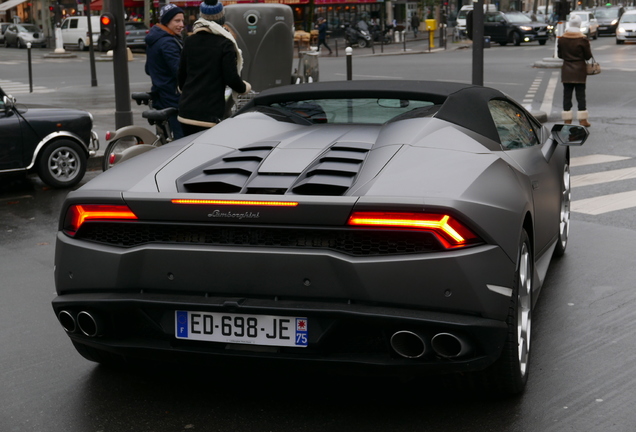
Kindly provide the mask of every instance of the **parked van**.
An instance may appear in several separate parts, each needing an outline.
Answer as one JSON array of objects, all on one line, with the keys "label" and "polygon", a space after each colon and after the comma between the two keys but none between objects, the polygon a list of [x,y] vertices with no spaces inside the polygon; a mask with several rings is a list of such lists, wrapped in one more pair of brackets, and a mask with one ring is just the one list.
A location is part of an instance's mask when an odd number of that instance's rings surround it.
[{"label": "parked van", "polygon": [[[72,47],[76,47],[83,51],[88,49],[89,45],[88,20],[86,16],[72,16],[66,18],[62,23],[61,28],[63,48]],[[93,45],[96,46],[100,33],[100,16],[91,16],[92,38]]]},{"label": "parked van", "polygon": [[[462,38],[467,37],[466,30],[466,20],[468,12],[473,11],[473,5],[465,5],[461,7],[461,8],[457,16],[457,22],[455,30],[455,35]],[[492,4],[484,4],[484,12],[493,12],[497,11],[496,5]]]}]

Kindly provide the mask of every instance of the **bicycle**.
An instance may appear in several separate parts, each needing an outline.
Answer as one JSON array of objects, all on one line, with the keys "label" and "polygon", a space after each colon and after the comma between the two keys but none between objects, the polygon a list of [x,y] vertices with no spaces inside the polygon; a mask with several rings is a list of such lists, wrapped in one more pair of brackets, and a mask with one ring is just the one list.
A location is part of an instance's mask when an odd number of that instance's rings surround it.
[{"label": "bicycle", "polygon": [[147,105],[150,109],[142,112],[142,117],[147,119],[150,125],[155,125],[155,133],[143,127],[134,125],[122,127],[114,132],[107,131],[106,135],[106,139],[109,143],[105,150],[102,169],[106,171],[114,165],[123,161],[160,146],[173,141],[173,136],[169,125],[168,118],[177,112],[177,108],[172,107],[159,110],[152,109],[152,93],[140,92],[131,94],[132,99],[136,101],[137,105]]}]

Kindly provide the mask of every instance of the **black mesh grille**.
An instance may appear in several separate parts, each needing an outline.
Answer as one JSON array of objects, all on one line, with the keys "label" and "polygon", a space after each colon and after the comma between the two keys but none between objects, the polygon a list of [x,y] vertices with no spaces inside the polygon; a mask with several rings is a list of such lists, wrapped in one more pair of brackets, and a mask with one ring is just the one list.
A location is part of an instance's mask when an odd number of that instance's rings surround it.
[{"label": "black mesh grille", "polygon": [[433,234],[425,232],[417,232],[344,229],[286,228],[189,225],[177,225],[130,223],[111,223],[91,222],[83,225],[75,238],[121,247],[131,247],[150,243],[173,244],[200,244],[226,246],[276,247],[331,250],[356,256],[393,255],[431,252],[443,249]]}]

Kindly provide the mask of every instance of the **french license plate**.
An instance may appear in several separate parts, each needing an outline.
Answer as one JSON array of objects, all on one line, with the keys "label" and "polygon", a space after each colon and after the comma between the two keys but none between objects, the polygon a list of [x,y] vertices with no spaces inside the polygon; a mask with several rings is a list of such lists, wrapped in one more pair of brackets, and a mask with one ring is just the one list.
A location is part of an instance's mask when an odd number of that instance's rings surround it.
[{"label": "french license plate", "polygon": [[545,36],[546,34],[546,32],[544,31],[539,32],[537,33],[539,37],[540,36]]},{"label": "french license plate", "polygon": [[609,27],[601,26],[600,25],[599,30],[607,30],[608,28]]},{"label": "french license plate", "polygon": [[308,339],[308,318],[299,317],[254,315],[184,311],[175,311],[175,336],[179,339],[272,346],[307,347]]}]

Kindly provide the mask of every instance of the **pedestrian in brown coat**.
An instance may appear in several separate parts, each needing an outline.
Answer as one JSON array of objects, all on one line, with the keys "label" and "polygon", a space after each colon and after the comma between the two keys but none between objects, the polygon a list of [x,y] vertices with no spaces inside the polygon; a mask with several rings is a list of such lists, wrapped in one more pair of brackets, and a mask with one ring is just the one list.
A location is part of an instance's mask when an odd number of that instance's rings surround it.
[{"label": "pedestrian in brown coat", "polygon": [[566,124],[571,124],[573,119],[572,110],[573,105],[572,100],[572,96],[575,91],[578,107],[577,118],[580,124],[587,127],[591,126],[588,120],[588,113],[586,105],[586,81],[587,77],[586,60],[592,59],[592,55],[589,40],[580,30],[581,20],[576,14],[568,23],[565,33],[558,39],[557,48],[559,58],[563,59],[561,78],[563,85],[563,109],[562,118]]}]

